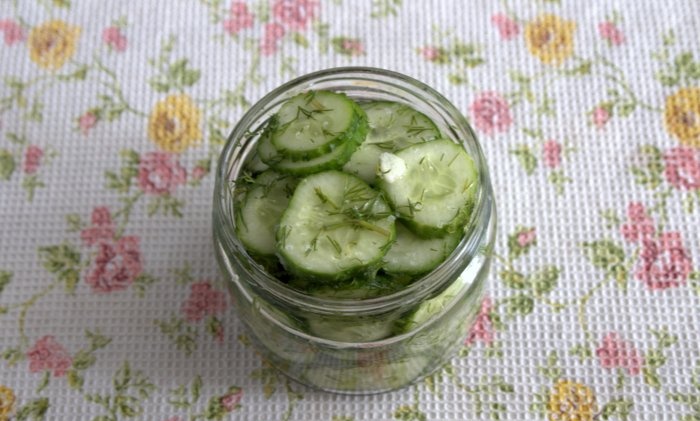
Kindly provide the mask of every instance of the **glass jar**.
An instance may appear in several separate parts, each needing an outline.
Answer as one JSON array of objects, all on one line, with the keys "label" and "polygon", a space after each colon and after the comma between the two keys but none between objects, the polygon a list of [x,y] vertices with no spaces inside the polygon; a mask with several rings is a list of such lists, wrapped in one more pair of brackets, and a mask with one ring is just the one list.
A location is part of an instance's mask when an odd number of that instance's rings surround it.
[{"label": "glass jar", "polygon": [[[444,97],[425,84],[401,74],[374,68],[346,67],[315,72],[286,83],[265,96],[246,113],[234,129],[221,155],[217,170],[214,196],[213,227],[216,256],[234,299],[238,315],[247,328],[249,338],[269,362],[294,380],[322,390],[345,393],[376,393],[401,388],[429,374],[444,363],[461,347],[479,311],[484,293],[496,228],[495,204],[486,163],[474,133],[461,113]],[[449,258],[432,271],[398,292],[374,298],[361,300],[318,298],[292,289],[272,276],[250,257],[237,237],[233,192],[236,180],[255,150],[261,128],[288,98],[309,90],[328,90],[344,93],[357,101],[382,100],[404,103],[430,117],[444,135],[461,143],[476,164],[480,178],[475,204],[463,238]],[[339,341],[336,332],[343,332],[342,338],[357,337],[355,342]],[[368,331],[378,335],[376,340],[367,336]],[[324,331],[324,337],[309,331]]]}]

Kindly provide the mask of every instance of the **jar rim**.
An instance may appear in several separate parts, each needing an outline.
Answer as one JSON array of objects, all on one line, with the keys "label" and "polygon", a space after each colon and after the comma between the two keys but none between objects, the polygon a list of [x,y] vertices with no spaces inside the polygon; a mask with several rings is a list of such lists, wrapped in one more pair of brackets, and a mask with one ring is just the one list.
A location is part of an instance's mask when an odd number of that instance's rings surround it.
[{"label": "jar rim", "polygon": [[[426,84],[404,74],[380,68],[353,66],[326,69],[306,74],[289,81],[272,90],[258,101],[244,114],[231,132],[221,153],[217,166],[214,193],[214,234],[229,248],[233,248],[249,259],[246,269],[256,293],[310,311],[325,314],[352,313],[370,314],[385,311],[414,302],[420,302],[428,296],[445,288],[451,274],[461,272],[478,252],[483,238],[487,234],[489,222],[495,209],[488,170],[479,141],[467,120],[447,98]],[[345,299],[320,297],[309,295],[288,286],[270,274],[248,254],[235,233],[235,217],[229,200],[230,190],[229,182],[235,180],[237,173],[231,178],[232,161],[245,145],[241,144],[249,139],[252,125],[259,121],[267,106],[283,98],[291,90],[306,85],[311,89],[314,81],[322,81],[335,76],[357,81],[365,79],[374,83],[400,82],[411,88],[420,90],[443,108],[451,118],[450,127],[454,134],[463,134],[457,140],[463,143],[469,143],[469,153],[476,166],[480,178],[473,209],[464,236],[453,252],[441,264],[406,287],[390,294],[364,299]],[[256,130],[265,125],[264,120]],[[377,76],[386,79],[377,81]],[[216,227],[218,221],[223,223]],[[216,218],[217,213],[222,219]]]}]

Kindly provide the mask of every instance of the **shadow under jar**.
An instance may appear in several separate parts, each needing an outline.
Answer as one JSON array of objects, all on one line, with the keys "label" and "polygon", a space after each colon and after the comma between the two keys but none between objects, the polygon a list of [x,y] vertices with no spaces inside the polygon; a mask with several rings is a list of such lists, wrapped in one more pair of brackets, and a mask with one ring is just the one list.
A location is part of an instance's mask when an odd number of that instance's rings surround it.
[{"label": "shadow under jar", "polygon": [[[247,328],[250,339],[269,362],[288,376],[306,385],[332,392],[358,394],[383,392],[403,387],[429,374],[446,362],[462,345],[479,311],[484,292],[496,228],[495,205],[487,167],[478,141],[463,115],[444,97],[423,83],[401,74],[375,68],[347,67],[315,72],[286,83],[265,96],[244,115],[231,134],[219,160],[214,194],[213,227],[216,256],[234,300],[238,315]],[[404,288],[387,295],[364,299],[320,298],[292,288],[271,274],[250,256],[236,234],[237,212],[234,202],[236,183],[254,154],[261,132],[269,119],[290,97],[310,91],[326,90],[344,94],[356,101],[390,101],[405,104],[429,117],[436,125],[444,138],[452,139],[464,147],[478,171],[473,207],[459,244],[444,262]],[[333,332],[353,329],[388,332],[382,338],[368,341],[338,341]],[[330,327],[323,336],[308,326],[321,324]]]}]

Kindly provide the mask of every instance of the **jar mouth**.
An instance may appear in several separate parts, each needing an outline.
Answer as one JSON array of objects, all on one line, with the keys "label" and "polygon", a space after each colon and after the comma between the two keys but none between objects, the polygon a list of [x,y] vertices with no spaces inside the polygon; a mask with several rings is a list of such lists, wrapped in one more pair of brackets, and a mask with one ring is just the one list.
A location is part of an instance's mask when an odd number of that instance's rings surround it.
[{"label": "jar mouth", "polygon": [[[446,287],[452,274],[462,272],[477,253],[484,237],[487,233],[494,206],[489,175],[483,153],[474,132],[464,116],[442,95],[424,83],[403,74],[379,68],[365,67],[337,67],[306,74],[277,87],[252,106],[242,117],[231,133],[222,151],[217,165],[214,195],[214,214],[215,234],[226,247],[246,259],[246,265],[235,265],[247,272],[256,293],[279,302],[322,314],[369,314],[387,311],[413,302],[417,303]],[[246,158],[256,147],[256,135],[268,119],[285,100],[297,93],[312,89],[334,89],[323,85],[335,81],[342,81],[353,87],[378,98],[385,98],[387,89],[400,100],[433,118],[438,115],[442,121],[435,121],[443,134],[452,139],[460,141],[467,150],[477,168],[479,179],[473,209],[468,222],[465,226],[465,235],[450,256],[437,267],[399,291],[374,298],[356,299],[323,298],[309,295],[288,286],[270,274],[248,254],[235,233],[235,218],[231,191],[233,182],[243,169]],[[412,102],[418,94],[423,103],[419,104]]]}]

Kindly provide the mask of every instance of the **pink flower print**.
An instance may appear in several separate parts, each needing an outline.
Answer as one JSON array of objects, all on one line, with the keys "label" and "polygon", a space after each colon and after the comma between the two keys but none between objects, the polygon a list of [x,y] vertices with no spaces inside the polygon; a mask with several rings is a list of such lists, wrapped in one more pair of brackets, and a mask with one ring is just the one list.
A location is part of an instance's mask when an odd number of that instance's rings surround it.
[{"label": "pink flower print", "polygon": [[202,178],[208,174],[208,170],[200,166],[196,166],[192,171],[192,178],[197,181],[202,179]]},{"label": "pink flower print", "polygon": [[91,223],[95,226],[106,226],[112,224],[112,220],[110,212],[108,208],[104,207],[99,207],[94,209],[91,218]]},{"label": "pink flower print", "polygon": [[557,168],[561,163],[562,145],[554,140],[549,140],[544,143],[543,148],[543,160],[545,167],[552,168]]},{"label": "pink flower print", "polygon": [[476,127],[487,135],[491,135],[497,132],[502,132],[508,129],[512,122],[512,118],[508,103],[504,97],[499,93],[487,91],[479,94],[470,106],[470,113]]},{"label": "pink flower print", "polygon": [[465,342],[466,345],[473,345],[477,340],[489,345],[494,341],[494,330],[490,314],[493,308],[493,304],[490,298],[487,297],[483,299],[479,313],[476,318],[475,322],[469,332]]},{"label": "pink flower print", "polygon": [[119,239],[115,244],[111,242],[100,242],[97,255],[94,262],[93,267],[87,277],[86,281],[92,288],[94,292],[105,293],[127,289],[142,272],[142,266],[139,239],[133,236],[126,236]]},{"label": "pink flower print", "polygon": [[605,107],[599,106],[593,110],[592,117],[593,123],[597,129],[602,129],[607,123],[610,119],[610,113]]},{"label": "pink flower print", "polygon": [[682,243],[681,235],[677,232],[667,232],[659,235],[657,239],[644,239],[639,264],[635,275],[637,279],[645,283],[650,290],[661,290],[678,287],[684,285],[692,268],[692,262]]},{"label": "pink flower print", "polygon": [[48,335],[39,339],[27,353],[27,357],[29,360],[29,368],[30,372],[35,373],[43,370],[52,371],[54,377],[60,377],[66,374],[72,363],[72,358],[66,350],[53,336]]},{"label": "pink flower print", "polygon": [[260,46],[260,53],[267,56],[274,54],[277,50],[279,40],[283,38],[286,32],[283,26],[277,23],[269,23],[265,25],[265,31],[263,39]]},{"label": "pink flower print", "polygon": [[341,44],[341,50],[346,54],[352,56],[356,56],[364,54],[364,46],[361,41],[353,39],[344,39]]},{"label": "pink flower print", "polygon": [[98,119],[96,115],[92,112],[88,111],[80,117],[79,116],[78,122],[79,128],[83,136],[87,136],[90,130],[96,126]]},{"label": "pink flower print", "polygon": [[422,47],[419,51],[423,58],[428,61],[435,62],[433,61],[438,61],[441,57],[441,51],[439,48],[431,46]]},{"label": "pink flower print", "polygon": [[232,388],[229,393],[221,397],[219,401],[223,409],[227,412],[232,412],[240,407],[240,402],[243,396],[243,390],[239,388]]},{"label": "pink flower print", "polygon": [[664,174],[668,182],[677,189],[686,190],[695,190],[700,188],[700,150],[687,147],[676,147],[669,150],[664,154],[665,168]]},{"label": "pink flower print", "polygon": [[599,24],[598,28],[600,36],[611,44],[615,46],[623,44],[625,40],[624,34],[618,28],[615,23],[608,21]]},{"label": "pink flower print", "polygon": [[634,376],[639,374],[644,363],[644,359],[632,343],[624,341],[617,333],[612,332],[605,335],[600,346],[596,351],[597,356],[601,367],[609,369],[618,368],[622,368],[627,371],[629,375]]},{"label": "pink flower print", "polygon": [[127,47],[127,39],[122,33],[120,27],[112,26],[107,28],[103,30],[102,36],[103,42],[107,45],[112,49],[116,51],[121,52],[125,51]]},{"label": "pink flower print", "polygon": [[532,228],[528,229],[522,231],[517,234],[516,240],[518,245],[523,248],[532,245],[536,240],[536,228]]},{"label": "pink flower print", "polygon": [[41,160],[44,154],[43,150],[39,147],[34,145],[30,145],[25,152],[23,169],[26,174],[35,174],[40,166]]},{"label": "pink flower print", "polygon": [[281,22],[284,26],[293,31],[303,31],[307,28],[307,23],[315,18],[319,4],[317,0],[277,0],[272,7],[273,16]]},{"label": "pink flower print", "polygon": [[651,237],[655,232],[654,223],[651,217],[647,214],[643,204],[637,202],[633,202],[628,205],[627,214],[627,221],[620,227],[621,233],[626,240],[630,242],[637,242]]},{"label": "pink flower print", "polygon": [[26,37],[25,31],[22,28],[18,23],[9,19],[4,20],[0,20],[0,32],[3,32],[4,42],[8,46],[24,41]]},{"label": "pink flower print", "polygon": [[91,226],[82,230],[80,234],[82,240],[86,245],[91,246],[102,241],[110,241],[114,238],[115,231],[110,212],[108,208],[104,207],[98,207],[93,210],[91,220]]},{"label": "pink flower print", "polygon": [[235,35],[244,29],[251,28],[254,24],[254,15],[250,13],[246,4],[239,1],[235,1],[231,3],[230,11],[231,17],[223,21],[224,30],[231,35]]},{"label": "pink flower print", "polygon": [[506,15],[501,13],[499,13],[492,16],[491,19],[492,24],[496,26],[503,40],[511,40],[517,37],[519,33],[519,28],[517,23],[512,19]]},{"label": "pink flower print", "polygon": [[182,311],[188,322],[195,322],[201,320],[207,316],[214,316],[224,312],[227,307],[226,295],[222,292],[213,288],[209,282],[205,281],[201,281],[191,285],[190,297],[182,304]]},{"label": "pink flower print", "polygon": [[187,176],[186,171],[177,161],[174,154],[163,152],[150,152],[141,157],[139,164],[138,175],[138,184],[140,189],[147,194],[162,195],[173,193],[177,186],[185,184]]}]

